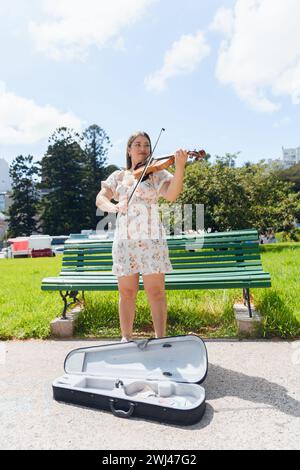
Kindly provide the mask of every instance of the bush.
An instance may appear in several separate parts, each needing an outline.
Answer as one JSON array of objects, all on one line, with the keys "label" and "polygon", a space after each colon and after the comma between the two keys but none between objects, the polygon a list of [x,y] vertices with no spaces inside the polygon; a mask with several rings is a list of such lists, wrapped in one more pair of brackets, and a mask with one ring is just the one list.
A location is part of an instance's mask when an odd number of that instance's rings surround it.
[{"label": "bush", "polygon": [[286,242],[300,242],[300,228],[294,228],[296,229],[293,229],[289,232],[280,232],[276,233],[275,237],[277,242],[279,243]]}]

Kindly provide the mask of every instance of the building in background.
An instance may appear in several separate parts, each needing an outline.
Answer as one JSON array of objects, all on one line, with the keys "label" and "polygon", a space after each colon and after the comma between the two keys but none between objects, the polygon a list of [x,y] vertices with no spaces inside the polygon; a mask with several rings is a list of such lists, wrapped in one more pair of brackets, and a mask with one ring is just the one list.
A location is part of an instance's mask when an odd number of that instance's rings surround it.
[{"label": "building in background", "polygon": [[[0,210],[0,243],[2,239],[3,240],[5,233],[7,229],[7,225],[6,218],[2,212]],[[1,245],[0,247],[1,249]]]},{"label": "building in background", "polygon": [[284,149],[286,148],[282,147],[282,160],[283,166],[284,168],[288,168],[292,166],[300,163],[300,147],[294,148]]},{"label": "building in background", "polygon": [[9,166],[8,162],[4,159],[0,157],[0,242],[4,238],[8,227],[8,223],[7,218],[4,214],[4,211],[7,211],[11,203],[11,200],[9,196],[11,189],[11,180],[9,176]]},{"label": "building in background", "polygon": [[9,165],[7,161],[5,159],[1,158],[0,159],[0,192],[7,192],[11,191],[11,180],[9,176]]},{"label": "building in background", "polygon": [[0,212],[4,212],[5,211],[6,203],[6,194],[8,194],[4,192],[0,192]]},{"label": "building in background", "polygon": [[11,203],[12,202],[8,192],[0,192],[0,241],[4,239],[5,238],[5,234],[8,228],[8,218],[5,216],[4,211],[7,211]]}]

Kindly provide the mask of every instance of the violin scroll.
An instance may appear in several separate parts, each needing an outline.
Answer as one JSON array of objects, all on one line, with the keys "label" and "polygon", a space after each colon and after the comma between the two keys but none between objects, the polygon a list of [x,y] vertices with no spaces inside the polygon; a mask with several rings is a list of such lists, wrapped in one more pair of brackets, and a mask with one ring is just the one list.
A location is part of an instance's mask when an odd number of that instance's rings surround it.
[{"label": "violin scroll", "polygon": [[195,157],[195,160],[198,161],[202,159],[206,156],[206,154],[205,150],[201,149],[203,150],[197,151],[198,150],[189,151],[187,152],[189,156]]}]

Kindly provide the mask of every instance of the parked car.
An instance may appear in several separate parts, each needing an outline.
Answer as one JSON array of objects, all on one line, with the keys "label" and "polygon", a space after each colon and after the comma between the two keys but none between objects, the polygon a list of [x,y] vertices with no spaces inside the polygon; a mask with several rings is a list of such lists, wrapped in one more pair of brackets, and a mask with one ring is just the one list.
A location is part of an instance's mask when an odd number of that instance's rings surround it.
[{"label": "parked car", "polygon": [[12,256],[13,258],[17,258],[17,257],[21,258],[28,257],[30,256],[29,245],[29,237],[14,237],[16,238],[12,238],[8,239],[8,243],[10,244]]},{"label": "parked car", "polygon": [[12,258],[12,251],[10,246],[2,248],[1,252],[0,253],[0,258]]},{"label": "parked car", "polygon": [[41,257],[52,257],[53,255],[53,251],[51,245],[51,237],[48,235],[31,235],[29,238],[29,246],[30,254],[32,258]]},{"label": "parked car", "polygon": [[65,242],[69,237],[70,236],[62,235],[60,236],[54,236],[52,237],[51,246],[53,252],[53,256],[55,256],[59,254],[63,254],[64,246]]}]

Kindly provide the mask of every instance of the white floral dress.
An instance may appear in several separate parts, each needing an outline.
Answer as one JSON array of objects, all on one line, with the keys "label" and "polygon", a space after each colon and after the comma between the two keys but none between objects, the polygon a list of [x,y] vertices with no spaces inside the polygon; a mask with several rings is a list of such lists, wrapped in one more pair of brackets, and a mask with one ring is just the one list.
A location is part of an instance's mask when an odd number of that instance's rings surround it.
[{"label": "white floral dress", "polygon": [[[157,202],[164,187],[164,190],[173,176],[168,170],[162,170],[150,175],[148,180],[141,182],[129,204],[127,213],[118,213],[112,251],[113,262],[112,273],[117,276],[121,276],[130,275],[136,273],[147,274],[171,272],[173,269],[170,261],[165,230],[159,216],[158,206]],[[108,188],[112,190],[114,200],[119,201],[129,197],[137,181],[133,176],[131,170],[117,170],[110,175],[106,180],[101,182],[101,189]]]}]

